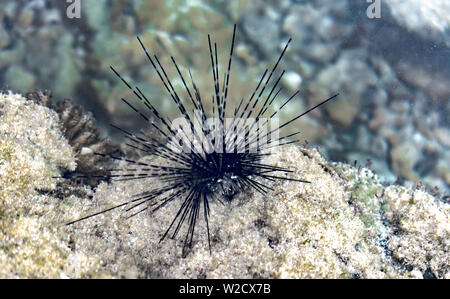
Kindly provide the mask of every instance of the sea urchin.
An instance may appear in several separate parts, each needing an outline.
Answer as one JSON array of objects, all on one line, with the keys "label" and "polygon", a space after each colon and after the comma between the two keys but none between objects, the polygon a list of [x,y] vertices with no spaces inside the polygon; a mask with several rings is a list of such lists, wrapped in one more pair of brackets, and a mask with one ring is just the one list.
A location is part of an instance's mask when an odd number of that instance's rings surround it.
[{"label": "sea urchin", "polygon": [[[145,108],[141,110],[124,98],[121,100],[165,138],[165,143],[160,139],[132,133],[113,125],[125,135],[128,146],[145,154],[151,153],[163,159],[164,165],[148,163],[117,156],[98,153],[94,154],[117,160],[126,161],[132,168],[111,169],[111,174],[102,178],[116,180],[135,180],[147,178],[159,178],[162,182],[162,186],[136,195],[123,203],[68,223],[69,225],[100,214],[122,207],[126,207],[126,211],[131,213],[130,217],[149,209],[153,212],[174,201],[180,201],[181,206],[159,241],[163,240],[170,234],[174,239],[187,220],[187,230],[184,241],[183,252],[192,246],[192,241],[197,221],[201,212],[205,221],[209,247],[211,251],[211,242],[209,226],[210,200],[231,201],[235,194],[247,188],[252,188],[266,195],[271,188],[264,181],[285,180],[310,183],[305,180],[288,177],[289,169],[269,165],[262,163],[262,158],[270,154],[269,149],[296,142],[287,139],[301,132],[279,137],[279,131],[316,108],[335,98],[336,94],[279,126],[268,128],[281,109],[297,95],[298,91],[284,101],[279,110],[268,116],[268,109],[282,90],[278,85],[284,74],[284,69],[272,84],[271,80],[291,41],[287,42],[278,59],[270,71],[266,69],[247,101],[242,98],[231,114],[227,112],[227,100],[236,29],[234,25],[227,70],[220,80],[216,42],[213,46],[209,34],[208,41],[214,92],[212,96],[212,112],[207,114],[205,110],[206,103],[202,98],[190,71],[188,84],[173,56],[171,59],[187,95],[183,101],[179,96],[160,61],[156,55],[151,56],[138,36],[138,41],[155,71],[180,113],[180,118],[170,120],[160,114],[152,103],[137,86],[133,87],[111,66],[113,73],[127,86],[137,99]],[[271,90],[264,94],[266,88]]]}]

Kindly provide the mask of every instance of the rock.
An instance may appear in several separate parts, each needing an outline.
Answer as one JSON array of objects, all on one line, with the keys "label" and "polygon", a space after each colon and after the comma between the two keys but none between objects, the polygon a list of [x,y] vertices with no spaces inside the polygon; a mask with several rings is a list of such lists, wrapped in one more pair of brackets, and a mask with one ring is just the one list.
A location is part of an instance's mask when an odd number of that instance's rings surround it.
[{"label": "rock", "polygon": [[26,7],[26,8],[22,10],[18,18],[18,24],[22,29],[26,29],[30,27],[32,23],[35,16],[34,11],[31,9]]},{"label": "rock", "polygon": [[9,67],[5,75],[5,81],[8,82],[9,87],[23,92],[33,89],[35,85],[36,81],[36,77],[31,73],[19,65],[14,65]]},{"label": "rock", "polygon": [[413,64],[407,61],[398,62],[394,67],[400,78],[416,88],[418,90],[423,90],[430,98],[433,104],[437,104],[450,97],[450,88],[448,84],[448,79],[450,74],[444,63],[446,63],[449,56],[445,57],[444,54],[436,54],[437,57],[441,56],[443,61],[436,61],[432,64],[416,62],[418,64]]},{"label": "rock", "polygon": [[391,159],[392,168],[394,172],[411,181],[417,182],[419,179],[417,175],[414,171],[415,164],[419,161],[421,154],[419,150],[414,143],[410,142],[405,142],[392,148],[390,153]]},{"label": "rock", "polygon": [[291,71],[289,72],[287,72],[283,77],[283,83],[288,87],[291,92],[294,92],[300,88],[302,82],[302,78],[298,73]]},{"label": "rock", "polygon": [[[144,263],[151,270],[150,277],[180,278],[195,278],[201,275],[211,278],[238,278],[261,277],[299,278],[338,277],[418,277],[417,272],[424,273],[429,267],[436,277],[444,277],[449,271],[445,255],[445,244],[435,243],[437,239],[445,240],[449,235],[448,218],[449,207],[436,205],[431,196],[423,192],[419,194],[403,188],[409,194],[415,194],[413,201],[427,208],[420,213],[406,216],[412,228],[424,219],[438,222],[439,235],[433,235],[434,225],[427,226],[426,230],[411,231],[403,240],[401,235],[389,244],[392,252],[386,252],[383,243],[393,232],[397,225],[395,215],[402,215],[410,203],[409,196],[405,201],[401,192],[398,199],[392,191],[397,187],[388,187],[387,196],[383,196],[384,188],[369,170],[352,168],[345,164],[333,165],[335,171],[327,172],[324,167],[330,167],[316,151],[288,147],[265,162],[293,168],[299,177],[310,180],[313,184],[283,183],[275,184],[273,193],[266,196],[253,192],[241,194],[230,203],[223,206],[212,200],[210,226],[212,242],[210,255],[204,226],[199,225],[192,250],[184,259],[181,255],[182,240],[166,240],[159,244],[159,238],[180,206],[172,203],[153,215],[144,214],[125,220],[116,213],[100,216],[70,228],[70,233],[77,247],[92,252],[103,252],[102,256],[108,263],[114,263],[120,274],[131,264],[123,264],[126,252],[130,251],[138,264]],[[144,192],[149,184],[115,183],[111,186],[101,185],[96,194],[95,211],[118,204],[135,193]],[[437,254],[431,264],[420,262],[422,252],[399,247],[395,244],[411,238],[427,246]],[[406,259],[412,268],[405,269],[393,257]],[[89,235],[84,234],[89,227],[98,227],[98,233]],[[382,213],[387,213],[392,222],[383,222]]]},{"label": "rock", "polygon": [[399,24],[409,30],[419,34],[422,38],[432,40],[438,43],[445,43],[449,48],[450,44],[450,18],[447,13],[450,9],[450,2],[443,0],[415,1],[411,0],[407,1],[399,0],[387,0],[386,3],[392,15],[397,22]]},{"label": "rock", "polygon": [[450,148],[450,130],[447,128],[443,127],[439,127],[434,130],[434,135],[437,140],[443,145],[449,148]]},{"label": "rock", "polygon": [[447,151],[447,153],[443,155],[443,157],[438,160],[436,167],[436,174],[437,176],[442,178],[444,182],[448,185],[450,185],[450,155]]},{"label": "rock", "polygon": [[22,43],[18,42],[18,45],[12,50],[6,50],[4,49],[0,51],[0,68],[5,68],[20,62],[23,58],[25,55],[25,47],[24,43]]},{"label": "rock", "polygon": [[336,122],[340,125],[344,127],[349,127],[352,123],[359,110],[359,102],[357,98],[342,98],[342,96],[339,100],[334,102],[327,106],[327,110],[329,114],[331,119]]},{"label": "rock", "polygon": [[387,154],[388,148],[388,144],[385,138],[383,138],[380,136],[374,135],[365,127],[362,126],[357,129],[356,147],[361,151],[380,158],[385,159]]},{"label": "rock", "polygon": [[7,47],[10,44],[11,40],[10,36],[6,29],[2,26],[0,26],[0,49]]},{"label": "rock", "polygon": [[358,50],[348,50],[340,52],[341,54],[335,63],[321,70],[317,76],[317,89],[328,90],[330,94],[340,92],[339,99],[326,106],[331,118],[343,126],[346,127],[350,126],[359,111],[360,102],[366,90],[371,86],[375,86],[377,81],[377,77],[373,70],[365,63],[365,53]]},{"label": "rock", "polygon": [[270,17],[270,8],[263,6],[260,11],[250,11],[243,19],[243,28],[251,41],[258,43],[266,57],[272,57],[278,54],[275,53],[279,48],[280,44],[277,42],[260,43],[261,40],[278,41],[280,33],[278,25],[276,19]]},{"label": "rock", "polygon": [[394,224],[398,233],[391,236],[386,246],[391,250],[397,260],[419,270],[423,273],[430,271],[436,277],[446,277],[450,268],[450,264],[448,258],[448,250],[450,246],[449,206],[441,202],[437,201],[430,195],[421,190],[409,190],[403,187],[392,186],[385,189],[384,194],[385,203],[388,207],[385,214],[388,220]]},{"label": "rock", "polygon": [[309,3],[305,5],[294,5],[290,7],[282,25],[282,30],[287,34],[293,38],[293,51],[299,51],[304,56],[316,62],[325,63],[330,61],[337,53],[339,49],[339,38],[332,40],[330,35],[331,29],[330,27],[334,27],[334,32],[339,32],[344,25],[337,22],[333,22],[328,13],[327,9],[315,7]]},{"label": "rock", "polygon": [[[56,112],[27,100],[20,95],[8,92],[0,94],[0,234],[0,277],[4,278],[23,277],[33,278],[40,277],[59,278],[63,270],[72,276],[81,277],[88,272],[89,267],[94,265],[98,266],[98,261],[80,252],[72,254],[62,233],[63,224],[58,216],[57,209],[67,207],[62,201],[39,192],[36,190],[56,190],[56,182],[52,177],[59,174],[59,167],[74,169],[76,164],[73,151],[63,136],[59,126]],[[71,259],[72,263],[65,263]]]}]

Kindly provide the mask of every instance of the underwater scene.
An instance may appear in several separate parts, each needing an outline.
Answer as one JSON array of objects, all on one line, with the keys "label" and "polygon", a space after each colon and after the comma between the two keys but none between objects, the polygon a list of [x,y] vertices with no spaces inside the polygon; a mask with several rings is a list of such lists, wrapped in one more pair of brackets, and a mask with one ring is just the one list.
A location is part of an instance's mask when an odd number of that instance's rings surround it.
[{"label": "underwater scene", "polygon": [[[210,0],[0,0],[0,278],[429,278],[450,279],[450,1],[440,0],[335,0]],[[209,116],[217,121],[201,129],[201,134],[214,136],[209,145],[197,144],[196,121],[204,124]],[[277,121],[260,136],[253,125]],[[237,125],[238,119],[252,123],[248,130]],[[184,127],[171,127],[180,119],[187,122]]]}]

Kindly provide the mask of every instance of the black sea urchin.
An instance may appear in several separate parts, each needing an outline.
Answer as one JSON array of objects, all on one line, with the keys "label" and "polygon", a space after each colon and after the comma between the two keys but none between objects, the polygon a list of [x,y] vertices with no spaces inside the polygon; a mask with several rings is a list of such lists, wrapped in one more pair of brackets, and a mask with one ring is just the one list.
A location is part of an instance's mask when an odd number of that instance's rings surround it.
[{"label": "black sea urchin", "polygon": [[[164,240],[170,232],[174,239],[183,225],[187,220],[188,225],[183,248],[191,247],[196,224],[201,212],[205,220],[209,247],[211,251],[209,224],[209,200],[215,199],[219,201],[226,200],[231,201],[235,194],[247,188],[252,188],[266,195],[270,189],[263,181],[287,180],[305,183],[310,183],[305,180],[286,177],[291,170],[262,163],[262,158],[269,154],[268,149],[299,141],[290,141],[287,139],[300,132],[281,137],[278,134],[281,129],[337,96],[336,94],[290,120],[273,128],[267,129],[268,124],[275,119],[279,111],[297,95],[297,91],[283,103],[279,110],[267,116],[268,109],[281,91],[278,85],[283,76],[283,70],[273,84],[271,80],[291,40],[288,41],[275,64],[271,70],[266,69],[248,100],[242,99],[229,118],[227,111],[227,100],[231,67],[236,31],[236,24],[233,33],[227,69],[221,87],[219,75],[216,43],[212,47],[210,35],[208,38],[214,93],[212,97],[212,112],[208,116],[205,110],[206,103],[202,98],[189,70],[189,85],[173,57],[171,59],[187,94],[186,99],[181,99],[172,84],[164,68],[156,55],[151,56],[138,36],[137,40],[180,113],[181,117],[172,121],[161,115],[152,103],[137,86],[133,87],[111,66],[112,71],[132,92],[137,99],[145,106],[145,111],[141,110],[122,97],[124,102],[168,141],[163,143],[160,139],[134,134],[115,126],[114,127],[124,133],[129,146],[144,153],[151,153],[165,160],[164,165],[151,164],[115,156],[96,153],[98,155],[127,162],[137,168],[123,169],[111,169],[112,174],[106,177],[115,180],[131,180],[147,178],[158,178],[163,182],[163,186],[136,195],[124,203],[68,223],[68,225],[127,205],[126,211],[132,213],[130,217],[149,209],[153,212],[171,202],[180,200],[181,206],[160,240]],[[264,91],[272,85],[267,95],[263,96]]]}]

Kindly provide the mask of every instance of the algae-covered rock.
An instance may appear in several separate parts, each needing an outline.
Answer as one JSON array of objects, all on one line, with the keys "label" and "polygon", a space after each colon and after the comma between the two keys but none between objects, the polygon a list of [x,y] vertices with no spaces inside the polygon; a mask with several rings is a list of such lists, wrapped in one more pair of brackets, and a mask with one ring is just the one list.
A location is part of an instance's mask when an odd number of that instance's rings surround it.
[{"label": "algae-covered rock", "polygon": [[[345,164],[328,164],[317,151],[291,147],[285,147],[264,162],[293,169],[296,177],[308,180],[311,184],[287,182],[272,184],[274,191],[265,195],[249,190],[233,199],[231,203],[223,205],[215,201],[211,202],[211,254],[209,251],[204,221],[199,220],[192,250],[186,257],[182,257],[183,229],[179,233],[178,240],[159,241],[177,212],[182,201],[175,201],[153,214],[145,212],[128,219],[117,213],[105,214],[74,225],[71,231],[76,246],[92,252],[103,252],[102,256],[115,275],[127,272],[133,265],[146,271],[131,275],[172,278],[252,278],[256,277],[275,278],[386,278],[419,277],[430,269],[434,276],[442,278],[449,275],[448,249],[449,227],[449,205],[432,201],[432,197],[422,192],[426,208],[408,216],[409,230],[403,235],[398,235],[397,219],[405,213],[391,203],[397,199],[403,207],[410,205],[409,201],[403,201],[378,182],[376,176],[368,169],[358,169]],[[133,195],[159,187],[154,181],[129,182],[100,185],[94,197],[95,203],[91,201],[79,212],[79,217],[122,203]],[[416,249],[405,246],[410,239],[434,253],[432,261],[424,262],[424,249]],[[158,164],[158,160],[147,156],[143,159]],[[432,223],[438,223],[439,234],[435,234],[436,226]],[[411,229],[415,225],[421,225],[417,230]]]},{"label": "algae-covered rock", "polygon": [[[177,198],[154,213],[147,210],[128,219],[129,212],[117,209],[66,227],[65,223],[128,201],[135,195],[158,187],[161,183],[156,180],[133,180],[108,183],[102,182],[95,191],[83,186],[62,187],[57,185],[58,167],[75,168],[74,154],[59,128],[58,116],[54,111],[26,100],[21,96],[8,93],[0,96],[0,183],[0,277],[115,277],[210,278],[388,278],[428,277],[450,278],[449,248],[450,232],[449,205],[419,189],[410,189],[399,186],[383,186],[371,170],[340,163],[331,163],[325,160],[317,150],[285,145],[267,158],[263,163],[290,168],[292,177],[312,182],[278,181],[267,183],[274,190],[264,195],[253,190],[245,190],[223,205],[216,200],[210,200],[211,253],[209,249],[205,221],[200,217],[196,227],[192,249],[183,255],[182,248],[186,228],[182,227],[176,239],[160,240],[182,203],[182,198]],[[160,163],[157,157],[147,156],[140,159],[156,164]],[[126,162],[121,161],[116,167],[122,168]]]}]

